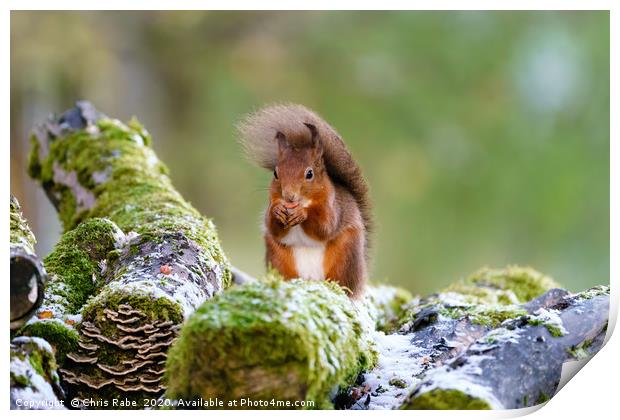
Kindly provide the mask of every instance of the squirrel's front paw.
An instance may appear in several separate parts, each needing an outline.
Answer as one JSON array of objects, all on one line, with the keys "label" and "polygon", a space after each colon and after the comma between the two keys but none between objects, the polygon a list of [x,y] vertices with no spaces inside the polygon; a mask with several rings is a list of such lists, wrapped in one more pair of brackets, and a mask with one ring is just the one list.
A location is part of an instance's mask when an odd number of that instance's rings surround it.
[{"label": "squirrel's front paw", "polygon": [[288,222],[288,215],[287,210],[283,203],[279,203],[272,206],[272,213],[276,220],[282,224],[283,226],[287,226]]},{"label": "squirrel's front paw", "polygon": [[288,220],[287,227],[292,227],[304,222],[307,218],[307,213],[306,209],[301,206],[298,206],[294,208],[287,208],[288,216]]}]

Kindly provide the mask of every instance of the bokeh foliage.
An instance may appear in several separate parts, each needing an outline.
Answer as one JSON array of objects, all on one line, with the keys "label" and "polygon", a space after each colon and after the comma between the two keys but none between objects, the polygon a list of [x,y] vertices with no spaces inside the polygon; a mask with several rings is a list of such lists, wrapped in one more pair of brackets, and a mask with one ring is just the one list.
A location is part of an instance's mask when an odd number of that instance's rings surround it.
[{"label": "bokeh foliage", "polygon": [[580,289],[609,280],[609,13],[598,12],[13,12],[11,18],[11,188],[21,200],[45,254],[59,234],[41,212],[51,212],[24,171],[29,127],[52,111],[68,108],[75,99],[87,98],[108,114],[127,119],[135,113],[154,136],[154,148],[170,168],[175,186],[203,213],[214,218],[231,262],[256,275],[263,270],[263,247],[259,225],[270,175],[245,163],[235,142],[234,124],[241,115],[266,103],[294,101],[314,108],[339,130],[361,163],[370,182],[379,227],[375,240],[374,277],[423,293],[433,291],[482,265],[528,264],[551,275],[570,288]]}]

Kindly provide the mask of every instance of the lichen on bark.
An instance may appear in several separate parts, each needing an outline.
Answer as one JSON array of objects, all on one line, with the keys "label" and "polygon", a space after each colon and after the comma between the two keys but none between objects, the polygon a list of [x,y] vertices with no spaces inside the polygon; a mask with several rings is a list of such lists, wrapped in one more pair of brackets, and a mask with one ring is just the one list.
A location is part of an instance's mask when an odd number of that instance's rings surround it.
[{"label": "lichen on bark", "polygon": [[263,281],[235,286],[202,305],[183,326],[178,341],[170,350],[167,366],[168,398],[219,398],[226,401],[240,398],[314,401],[314,408],[328,408],[335,389],[352,383],[360,372],[374,365],[376,355],[369,340],[368,332],[360,321],[358,310],[336,283],[295,280],[287,282],[273,276]]},{"label": "lichen on bark", "polygon": [[[401,308],[401,315],[395,332],[386,334],[380,331],[373,334],[380,350],[378,367],[362,375],[363,379],[357,385],[358,390],[350,389],[345,407],[378,409],[397,408],[404,402],[407,396],[420,382],[421,377],[464,351],[477,340],[506,321],[530,315],[521,298],[530,297],[522,288],[531,288],[541,293],[558,284],[531,268],[511,266],[501,269],[483,268],[472,275],[445,288],[438,293],[421,299],[415,298]],[[395,383],[406,384],[405,388],[397,387]],[[531,311],[539,308],[535,304]],[[357,401],[350,396],[357,395]]]},{"label": "lichen on bark", "polygon": [[422,314],[427,315],[432,307],[434,316],[441,315],[448,318],[459,319],[468,318],[472,323],[482,325],[486,327],[496,327],[507,319],[515,318],[527,314],[526,310],[520,305],[560,285],[549,277],[529,267],[509,266],[497,269],[483,268],[464,279],[458,281],[441,290],[438,294],[432,295],[420,301],[412,302],[399,321],[400,330],[406,331],[422,321],[418,316]]},{"label": "lichen on bark", "polygon": [[[520,408],[540,403],[541,396],[553,395],[560,379],[563,363],[569,359],[583,356],[582,350],[586,347],[591,355],[600,349],[607,325],[609,305],[609,297],[597,287],[586,299],[582,295],[565,293],[546,300],[538,300],[544,305],[536,309],[529,307],[531,314],[504,321],[500,327],[487,331],[453,359],[429,372],[412,394],[404,408],[416,408],[439,409],[454,405],[458,409],[463,401],[476,401],[493,409],[505,409]],[[542,323],[531,323],[532,318],[540,317],[542,312],[552,314],[547,316],[557,319],[553,327],[563,329],[561,334],[554,333],[554,329]],[[452,397],[457,394],[461,397],[455,402]]]}]

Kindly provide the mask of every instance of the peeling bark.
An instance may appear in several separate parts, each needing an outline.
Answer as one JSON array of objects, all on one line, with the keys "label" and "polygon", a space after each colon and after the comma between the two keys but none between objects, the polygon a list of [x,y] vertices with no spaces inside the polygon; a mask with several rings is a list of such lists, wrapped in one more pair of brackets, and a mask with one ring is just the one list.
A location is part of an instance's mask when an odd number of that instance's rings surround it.
[{"label": "peeling bark", "polygon": [[20,328],[27,320],[31,318],[42,303],[47,276],[40,259],[36,255],[34,250],[35,238],[26,221],[23,217],[17,199],[11,195],[10,200],[10,292],[11,296],[10,305],[10,325],[11,331]]},{"label": "peeling bark", "polygon": [[59,346],[68,341],[72,344],[63,348],[61,373],[71,396],[103,398],[118,396],[140,399],[144,396],[154,397],[164,389],[162,377],[166,351],[176,336],[178,327],[200,304],[214,296],[230,284],[231,276],[229,264],[219,244],[214,225],[186,202],[172,186],[165,167],[149,147],[151,140],[145,129],[134,119],[127,125],[102,115],[88,103],[81,102],[60,117],[50,119],[34,131],[29,167],[30,174],[40,182],[58,211],[66,231],[53,253],[44,260],[51,276],[50,291],[39,313],[39,321],[26,327],[24,332],[43,336]]}]

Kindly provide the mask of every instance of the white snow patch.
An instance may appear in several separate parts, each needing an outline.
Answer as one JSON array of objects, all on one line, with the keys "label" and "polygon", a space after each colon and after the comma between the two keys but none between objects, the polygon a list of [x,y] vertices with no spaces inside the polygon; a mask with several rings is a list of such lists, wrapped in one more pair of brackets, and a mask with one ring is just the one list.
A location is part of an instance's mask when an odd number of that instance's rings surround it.
[{"label": "white snow patch", "polygon": [[140,146],[144,146],[144,142],[143,138],[139,134],[135,133],[131,135],[132,140],[133,140]]},{"label": "white snow patch", "polygon": [[[159,159],[157,157],[154,153],[148,153],[147,159],[147,163],[151,168],[155,166],[159,163]],[[146,149],[149,150],[151,149]]]},{"label": "white snow patch", "polygon": [[93,124],[88,124],[85,130],[88,134],[96,138],[100,135],[100,131],[97,125]]},{"label": "white snow patch", "polygon": [[[29,385],[23,388],[19,387],[13,387],[10,391],[12,405],[19,400],[23,403],[32,404],[32,408],[49,409],[62,409],[66,408],[60,402],[54,392],[52,387],[42,376],[37,373],[31,365],[27,362],[28,358],[21,360],[17,357],[12,357],[10,365],[10,370],[13,375],[28,378]],[[18,408],[27,408],[25,407],[15,407]]]},{"label": "white snow patch", "polygon": [[[82,320],[82,314],[80,313],[78,314],[67,314],[65,318],[67,320],[72,321],[76,324],[80,323]],[[65,324],[68,325],[66,326],[71,328],[73,326]]]},{"label": "white snow patch", "polygon": [[[413,334],[386,334],[379,331],[373,331],[371,337],[376,344],[375,348],[379,353],[377,365],[373,370],[365,374],[363,386],[368,386],[371,395],[368,407],[362,405],[367,397],[363,396],[351,409],[365,408],[372,409],[394,409],[401,405],[407,396],[420,381],[415,376],[423,372],[427,358],[424,350],[412,344]],[[388,383],[395,378],[406,383],[405,389]]]},{"label": "white snow patch", "polygon": [[51,345],[45,340],[39,337],[20,336],[13,339],[12,342],[14,344],[23,344],[32,343],[36,344],[38,348],[51,354],[54,354]]},{"label": "white snow patch", "polygon": [[559,315],[561,313],[557,310],[551,309],[540,308],[534,312],[535,316],[530,319],[541,321],[545,325],[546,325],[558,328],[558,329],[562,335],[566,335],[568,332],[563,326],[562,320]]},{"label": "white snow patch", "polygon": [[518,345],[518,340],[520,336],[520,332],[517,328],[510,330],[504,327],[500,327],[491,331],[484,336],[480,341],[484,341],[488,343],[501,343],[510,342]]},{"label": "white snow patch", "polygon": [[139,234],[133,231],[131,231],[125,235],[121,234],[116,239],[116,248],[121,248],[125,246],[131,242],[133,240],[139,236]]}]

